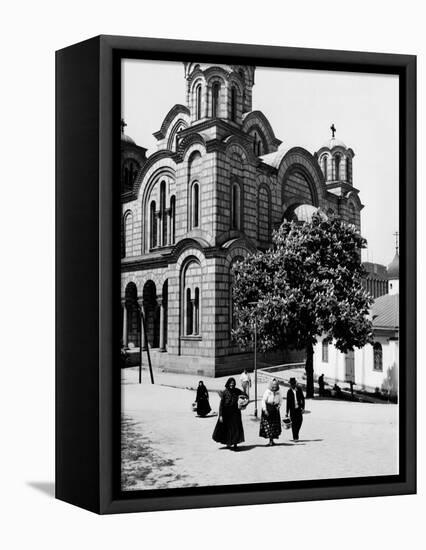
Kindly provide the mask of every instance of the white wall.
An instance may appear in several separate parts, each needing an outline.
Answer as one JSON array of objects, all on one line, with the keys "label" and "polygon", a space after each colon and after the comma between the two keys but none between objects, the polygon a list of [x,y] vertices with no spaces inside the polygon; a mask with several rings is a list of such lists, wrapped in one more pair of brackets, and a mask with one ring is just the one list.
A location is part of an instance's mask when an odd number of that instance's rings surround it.
[{"label": "white wall", "polygon": [[[399,364],[398,347],[398,342],[384,337],[376,337],[374,340],[382,345],[383,358],[383,371],[378,371],[374,369],[374,361],[373,346],[369,344],[360,349],[355,349],[354,354],[355,376],[354,382],[358,389],[373,391],[377,388],[381,389],[391,389],[393,393],[395,387],[397,389]],[[322,354],[322,340],[314,347],[314,372],[316,376],[324,374],[325,380],[330,384],[338,383],[339,384],[346,384],[345,355],[338,350],[333,344],[329,344],[329,350],[328,361],[323,361]],[[389,388],[389,381],[391,385]]]},{"label": "white wall", "polygon": [[[151,2],[136,0],[76,0],[65,2],[23,0],[5,3],[0,20],[2,47],[1,123],[1,181],[2,213],[0,220],[2,255],[1,285],[2,339],[1,428],[2,520],[1,539],[3,548],[59,549],[118,548],[193,548],[201,540],[203,550],[216,549],[233,541],[247,549],[261,549],[271,545],[271,538],[276,546],[320,549],[359,548],[360,542],[370,548],[398,549],[424,539],[425,398],[419,399],[419,434],[420,496],[408,496],[172,512],[99,517],[52,499],[29,484],[51,482],[54,477],[54,58],[54,50],[101,33],[324,48],[419,54],[419,153],[425,152],[425,41],[423,3],[414,0],[381,2],[364,0],[344,5],[339,0],[292,2],[233,0],[202,4],[198,0]],[[419,217],[419,270],[425,271],[426,216]],[[419,335],[426,335],[424,287],[419,288]],[[418,182],[425,182],[424,154],[419,154]],[[425,208],[425,186],[419,185],[418,202]],[[419,371],[418,388],[426,387],[423,367]],[[426,363],[423,349],[419,349],[419,367]]]}]

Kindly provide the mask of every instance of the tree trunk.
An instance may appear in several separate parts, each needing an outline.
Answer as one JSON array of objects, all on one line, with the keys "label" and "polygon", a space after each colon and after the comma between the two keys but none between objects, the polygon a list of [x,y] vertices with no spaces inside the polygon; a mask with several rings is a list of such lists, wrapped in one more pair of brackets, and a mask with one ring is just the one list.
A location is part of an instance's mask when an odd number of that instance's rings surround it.
[{"label": "tree trunk", "polygon": [[313,357],[313,347],[311,343],[308,343],[306,349],[306,362],[305,366],[306,376],[306,398],[314,398],[314,380]]}]

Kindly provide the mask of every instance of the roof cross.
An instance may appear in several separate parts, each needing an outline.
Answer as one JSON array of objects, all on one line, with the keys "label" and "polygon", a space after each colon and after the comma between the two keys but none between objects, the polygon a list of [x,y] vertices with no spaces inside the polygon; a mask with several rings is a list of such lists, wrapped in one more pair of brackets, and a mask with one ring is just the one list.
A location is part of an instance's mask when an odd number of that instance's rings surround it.
[{"label": "roof cross", "polygon": [[332,138],[336,137],[335,136],[336,128],[335,129],[334,123],[333,123],[330,128],[332,132]]},{"label": "roof cross", "polygon": [[120,125],[121,127],[121,133],[124,134],[124,129],[127,125],[122,117]]}]

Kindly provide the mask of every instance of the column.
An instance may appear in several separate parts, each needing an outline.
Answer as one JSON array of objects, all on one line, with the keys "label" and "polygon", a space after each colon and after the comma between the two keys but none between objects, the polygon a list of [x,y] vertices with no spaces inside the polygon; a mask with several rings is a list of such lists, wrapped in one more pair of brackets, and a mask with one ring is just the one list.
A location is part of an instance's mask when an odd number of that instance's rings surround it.
[{"label": "column", "polygon": [[128,341],[128,327],[127,329],[128,321],[128,314],[127,310],[126,301],[122,300],[123,321],[122,322],[122,341],[123,347],[127,347]]},{"label": "column", "polygon": [[160,211],[156,211],[155,216],[156,220],[157,234],[157,241],[156,246],[159,247],[163,245],[162,241],[163,235],[162,237],[161,219],[161,215]]},{"label": "column", "polygon": [[142,350],[146,350],[146,345],[145,332],[143,322],[143,318],[146,322],[146,313],[145,309],[144,302],[142,299],[138,299],[139,310],[140,316],[140,328],[141,332],[140,339],[140,344],[142,348]]},{"label": "column", "polygon": [[195,297],[194,299],[191,299],[192,311],[192,334],[197,336],[198,332],[198,324],[197,305]]},{"label": "column", "polygon": [[172,244],[171,231],[171,208],[167,208],[165,211],[165,215],[167,220],[166,229],[167,227],[167,234],[165,238],[165,244],[168,245]]},{"label": "column", "polygon": [[160,310],[160,317],[159,340],[159,350],[160,352],[164,352],[166,351],[165,346],[165,310],[164,301],[161,297],[157,297],[157,303],[159,304]]}]

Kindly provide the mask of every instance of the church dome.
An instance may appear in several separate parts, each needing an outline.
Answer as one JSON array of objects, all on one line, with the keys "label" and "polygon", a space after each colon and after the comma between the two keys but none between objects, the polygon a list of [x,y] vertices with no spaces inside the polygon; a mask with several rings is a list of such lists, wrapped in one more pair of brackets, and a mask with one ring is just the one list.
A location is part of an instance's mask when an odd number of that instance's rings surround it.
[{"label": "church dome", "polygon": [[286,217],[290,220],[300,222],[311,222],[314,214],[319,214],[322,219],[326,220],[327,218],[326,214],[319,208],[310,204],[301,204],[288,212]]},{"label": "church dome", "polygon": [[392,261],[387,268],[387,273],[388,279],[399,279],[399,255],[397,251]]},{"label": "church dome", "polygon": [[331,138],[321,145],[320,149],[323,148],[327,148],[331,150],[335,147],[341,147],[345,149],[347,149],[346,145],[343,141],[338,139],[334,137]]},{"label": "church dome", "polygon": [[121,136],[121,142],[122,142],[135,145],[136,144],[134,140],[126,134],[122,133]]}]

